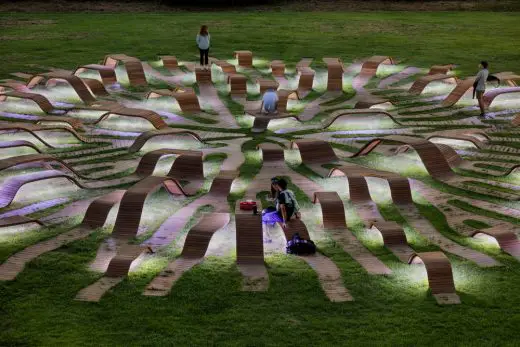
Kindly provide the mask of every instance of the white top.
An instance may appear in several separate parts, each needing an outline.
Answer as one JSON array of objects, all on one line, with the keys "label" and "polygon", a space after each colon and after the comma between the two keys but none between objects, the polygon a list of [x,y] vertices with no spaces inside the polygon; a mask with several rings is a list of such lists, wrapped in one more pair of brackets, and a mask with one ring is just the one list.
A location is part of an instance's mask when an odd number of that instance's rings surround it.
[{"label": "white top", "polygon": [[197,33],[196,40],[197,44],[199,48],[205,50],[205,49],[209,49],[210,45],[210,34],[208,33],[209,34],[205,36],[198,34]]},{"label": "white top", "polygon": [[481,69],[477,75],[476,79],[477,83],[476,90],[479,91],[485,91],[486,87],[486,82],[489,75],[489,71],[486,69]]}]

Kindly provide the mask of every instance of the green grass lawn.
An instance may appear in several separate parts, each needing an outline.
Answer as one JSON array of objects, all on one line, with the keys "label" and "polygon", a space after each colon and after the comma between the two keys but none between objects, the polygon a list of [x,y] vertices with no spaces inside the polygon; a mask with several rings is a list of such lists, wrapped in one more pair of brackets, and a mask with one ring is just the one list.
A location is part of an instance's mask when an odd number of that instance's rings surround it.
[{"label": "green grass lawn", "polygon": [[193,60],[196,53],[195,36],[201,23],[208,24],[212,35],[211,55],[223,58],[230,58],[234,50],[246,49],[254,51],[255,56],[296,62],[302,57],[340,56],[345,62],[375,54],[392,56],[408,64],[425,67],[435,64],[455,63],[460,65],[460,72],[464,75],[475,74],[479,60],[489,59],[493,71],[514,71],[519,69],[520,53],[516,47],[519,32],[520,13],[462,12],[428,12],[424,13],[398,12],[346,13],[245,13],[235,12],[231,13],[105,14],[6,14],[0,13],[0,77],[7,77],[7,73],[19,71],[37,71],[27,64],[38,64],[63,68],[73,68],[77,65],[99,61],[108,53],[124,53],[146,59],[154,59],[158,53],[177,55],[180,59]]},{"label": "green grass lawn", "polygon": [[[282,255],[266,257],[271,286],[266,293],[241,292],[241,276],[232,257],[211,257],[182,276],[168,297],[142,297],[143,288],[161,271],[157,264],[135,272],[103,297],[99,304],[73,301],[79,290],[94,282],[101,275],[88,271],[88,265],[109,231],[99,230],[88,237],[37,258],[13,282],[0,282],[0,346],[119,346],[198,345],[263,346],[335,346],[339,345],[410,346],[518,346],[520,321],[520,263],[496,249],[470,245],[498,259],[505,266],[483,269],[466,260],[450,255],[461,305],[438,306],[429,291],[424,277],[415,278],[409,265],[402,264],[385,247],[367,246],[394,271],[392,276],[370,276],[337,244],[329,240],[321,241],[317,246],[341,268],[345,285],[355,298],[354,302],[332,303],[327,300],[312,269],[296,257]],[[339,56],[346,62],[367,56],[385,54],[419,67],[442,63],[458,63],[462,75],[474,74],[478,60],[489,59],[493,71],[520,71],[520,52],[517,48],[520,31],[518,14],[473,12],[461,13],[236,13],[123,14],[0,14],[0,77],[7,78],[10,71],[39,71],[32,64],[73,69],[76,65],[97,62],[109,53],[124,53],[146,59],[154,59],[157,54],[170,54],[192,61],[197,53],[194,37],[201,22],[209,25],[213,40],[212,56],[231,58],[233,50],[250,49],[259,57],[297,62],[301,57]],[[0,262],[29,245],[63,231],[71,226],[25,233],[12,240],[0,233]],[[440,232],[456,241],[472,243],[454,232],[434,207],[422,204],[419,210]],[[396,206],[380,206],[386,219],[405,223]],[[439,250],[417,235],[412,246],[416,251]],[[453,205],[484,215],[491,212],[452,201]],[[350,226],[355,233],[362,233],[360,226]],[[251,164],[242,168],[251,171],[258,169]],[[243,148],[255,148],[253,141]],[[158,265],[167,263],[164,256]]]}]

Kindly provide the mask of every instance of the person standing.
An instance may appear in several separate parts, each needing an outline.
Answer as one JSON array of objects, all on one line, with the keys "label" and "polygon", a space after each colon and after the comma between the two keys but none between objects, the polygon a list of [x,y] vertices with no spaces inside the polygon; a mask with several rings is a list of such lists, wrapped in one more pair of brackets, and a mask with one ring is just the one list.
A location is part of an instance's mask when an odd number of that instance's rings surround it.
[{"label": "person standing", "polygon": [[206,25],[202,25],[199,34],[197,34],[196,38],[196,42],[198,46],[200,55],[200,66],[206,69],[209,67],[209,57],[210,39],[210,35],[208,31],[208,27]]},{"label": "person standing", "polygon": [[485,115],[485,105],[483,100],[483,96],[486,88],[486,82],[488,78],[489,74],[488,67],[488,61],[481,61],[479,66],[480,70],[477,75],[474,83],[474,87],[479,106],[481,112],[481,116],[484,117]]}]

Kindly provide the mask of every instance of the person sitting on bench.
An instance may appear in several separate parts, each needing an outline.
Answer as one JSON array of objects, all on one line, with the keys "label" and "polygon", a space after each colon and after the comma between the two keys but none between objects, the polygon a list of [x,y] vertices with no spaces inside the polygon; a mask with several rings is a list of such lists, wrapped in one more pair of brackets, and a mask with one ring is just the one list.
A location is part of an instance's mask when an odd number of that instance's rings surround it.
[{"label": "person sitting on bench", "polygon": [[265,224],[272,225],[276,223],[281,223],[283,228],[287,228],[287,223],[294,214],[298,218],[300,218],[300,214],[299,212],[300,208],[298,203],[293,192],[287,189],[287,181],[282,178],[272,183],[277,192],[276,207],[275,211],[269,212],[264,213],[262,217],[262,222]]},{"label": "person sitting on bench", "polygon": [[274,89],[270,88],[264,93],[262,101],[262,113],[267,114],[277,113],[276,112],[277,108],[278,97],[276,92]]}]

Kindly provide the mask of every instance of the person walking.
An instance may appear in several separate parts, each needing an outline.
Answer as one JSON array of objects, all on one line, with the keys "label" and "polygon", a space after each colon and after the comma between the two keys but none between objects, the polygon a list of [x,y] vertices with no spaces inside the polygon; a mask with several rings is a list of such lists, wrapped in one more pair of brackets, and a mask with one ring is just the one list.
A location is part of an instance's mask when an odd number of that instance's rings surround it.
[{"label": "person walking", "polygon": [[196,37],[196,42],[198,46],[200,55],[200,65],[205,69],[209,68],[209,57],[210,39],[210,35],[208,31],[208,27],[206,25],[202,25],[199,32]]},{"label": "person walking", "polygon": [[481,117],[485,117],[485,106],[483,96],[485,92],[486,86],[486,82],[488,78],[489,74],[488,67],[488,61],[481,61],[479,65],[480,70],[477,75],[474,84],[474,88],[478,102],[479,107],[481,112]]}]

